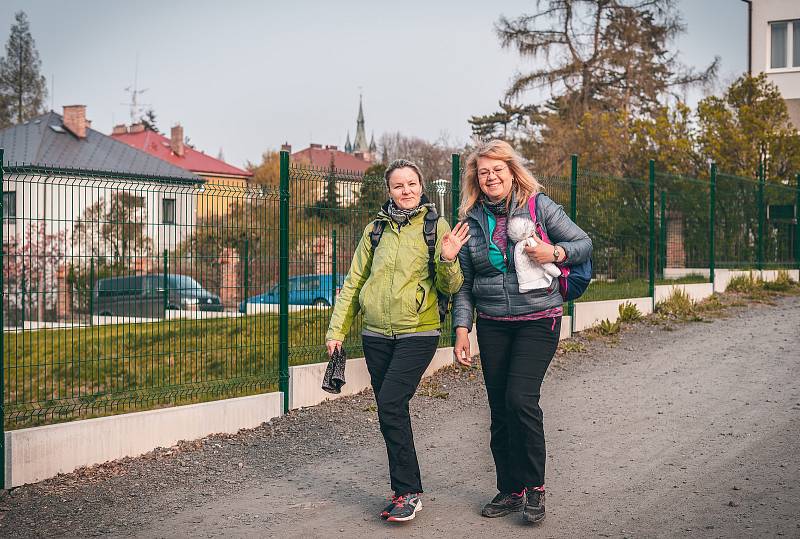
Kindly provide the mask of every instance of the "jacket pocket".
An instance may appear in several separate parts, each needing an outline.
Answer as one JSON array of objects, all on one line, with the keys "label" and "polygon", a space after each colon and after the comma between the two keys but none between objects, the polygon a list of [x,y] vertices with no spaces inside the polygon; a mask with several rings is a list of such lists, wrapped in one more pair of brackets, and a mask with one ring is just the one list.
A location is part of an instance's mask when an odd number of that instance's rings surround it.
[{"label": "jacket pocket", "polygon": [[421,282],[417,286],[415,300],[416,298],[416,312],[419,313],[424,309],[428,295],[428,292]]}]

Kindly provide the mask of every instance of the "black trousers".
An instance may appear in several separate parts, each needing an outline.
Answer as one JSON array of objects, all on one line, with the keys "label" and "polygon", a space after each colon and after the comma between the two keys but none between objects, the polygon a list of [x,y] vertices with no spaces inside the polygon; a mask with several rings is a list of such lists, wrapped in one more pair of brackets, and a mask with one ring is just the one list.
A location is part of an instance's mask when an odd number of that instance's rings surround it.
[{"label": "black trousers", "polygon": [[362,340],[365,358],[377,404],[380,427],[387,449],[392,490],[398,495],[422,492],[422,485],[409,414],[409,401],[413,396],[424,372],[430,364],[438,344],[439,336],[422,336],[393,339],[363,336]]},{"label": "black trousers", "polygon": [[561,317],[531,321],[497,321],[477,318],[477,337],[480,350],[481,363],[488,395],[491,417],[491,440],[490,445],[496,468],[498,490],[502,492],[519,492],[526,487],[544,486],[546,451],[542,411],[539,405],[540,389],[544,376],[557,348],[560,333]]}]

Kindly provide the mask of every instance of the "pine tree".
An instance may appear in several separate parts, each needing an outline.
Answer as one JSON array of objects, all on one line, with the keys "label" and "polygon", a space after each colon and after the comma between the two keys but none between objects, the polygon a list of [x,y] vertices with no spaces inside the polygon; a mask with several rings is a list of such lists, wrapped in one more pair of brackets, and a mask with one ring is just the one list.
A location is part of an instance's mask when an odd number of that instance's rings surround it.
[{"label": "pine tree", "polygon": [[150,108],[145,111],[145,113],[140,117],[139,121],[144,125],[146,129],[157,133],[161,133],[157,127],[157,117],[154,109]]},{"label": "pine tree", "polygon": [[45,77],[40,74],[41,62],[34,40],[31,34],[27,15],[21,11],[15,14],[15,22],[12,26],[6,49],[5,57],[0,60],[0,104],[3,109],[0,113],[0,121],[21,123],[44,112],[47,93]]}]

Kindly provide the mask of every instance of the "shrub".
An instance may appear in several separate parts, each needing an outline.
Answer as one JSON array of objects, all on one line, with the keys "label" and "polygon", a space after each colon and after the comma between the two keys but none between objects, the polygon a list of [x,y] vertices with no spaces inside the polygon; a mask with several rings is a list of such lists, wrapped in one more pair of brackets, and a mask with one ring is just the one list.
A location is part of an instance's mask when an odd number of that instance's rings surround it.
[{"label": "shrub", "polygon": [[695,304],[684,290],[679,288],[675,288],[667,299],[657,304],[656,311],[660,314],[682,318],[695,317]]},{"label": "shrub", "polygon": [[765,290],[782,292],[790,290],[795,284],[786,270],[780,270],[777,275],[776,279],[773,281],[766,281],[762,283],[762,286]]},{"label": "shrub", "polygon": [[603,335],[610,336],[619,333],[621,326],[621,324],[619,320],[612,322],[608,319],[605,319],[597,326],[598,332]]},{"label": "shrub", "polygon": [[728,283],[727,290],[730,291],[745,293],[751,293],[762,288],[763,283],[760,278],[756,278],[751,271],[748,275],[739,275],[732,278]]},{"label": "shrub", "polygon": [[625,302],[619,306],[619,316],[618,321],[622,323],[626,323],[633,322],[640,320],[643,316],[636,305],[630,302]]}]

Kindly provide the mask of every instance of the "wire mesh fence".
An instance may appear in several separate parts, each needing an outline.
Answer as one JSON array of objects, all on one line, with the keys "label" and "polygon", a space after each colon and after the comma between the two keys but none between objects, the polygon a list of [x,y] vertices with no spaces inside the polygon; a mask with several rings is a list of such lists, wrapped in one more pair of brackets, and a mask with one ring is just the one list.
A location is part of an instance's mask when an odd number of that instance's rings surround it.
[{"label": "wire mesh fence", "polygon": [[277,195],[273,191],[246,186],[214,185],[135,176],[114,177],[75,171],[10,166],[4,173],[3,266],[3,348],[6,425],[17,427],[274,390],[278,369],[275,315],[244,316],[239,309],[242,298],[267,289],[276,279]]},{"label": "wire mesh fence", "polygon": [[593,243],[593,282],[580,301],[593,301],[648,296],[649,220],[649,194],[647,182],[643,180],[617,178],[579,169],[577,173],[577,209],[576,222],[591,236]]},{"label": "wire mesh fence", "polygon": [[709,233],[710,229],[710,181],[693,178],[656,172],[655,178],[655,192],[657,208],[656,224],[656,271],[657,277],[664,280],[693,278],[704,282],[711,278],[707,272],[710,262]]},{"label": "wire mesh fence", "polygon": [[[15,428],[128,411],[288,389],[288,366],[325,361],[324,338],[330,314],[358,242],[387,197],[383,177],[294,163],[284,154],[281,187],[197,181],[16,166],[3,172],[3,273],[2,292],[4,425]],[[798,267],[800,252],[797,218],[799,186],[713,173],[711,178],[690,178],[653,171],[641,178],[618,178],[579,168],[574,157],[569,176],[539,177],[544,189],[593,238],[594,280],[580,301],[648,297],[657,283],[708,281],[713,266],[739,268]],[[460,191],[460,157],[454,154],[452,177],[425,181],[426,194],[452,226]],[[344,343],[352,358],[361,355],[361,320],[357,317]],[[452,331],[449,316],[439,346],[450,346]]]}]

